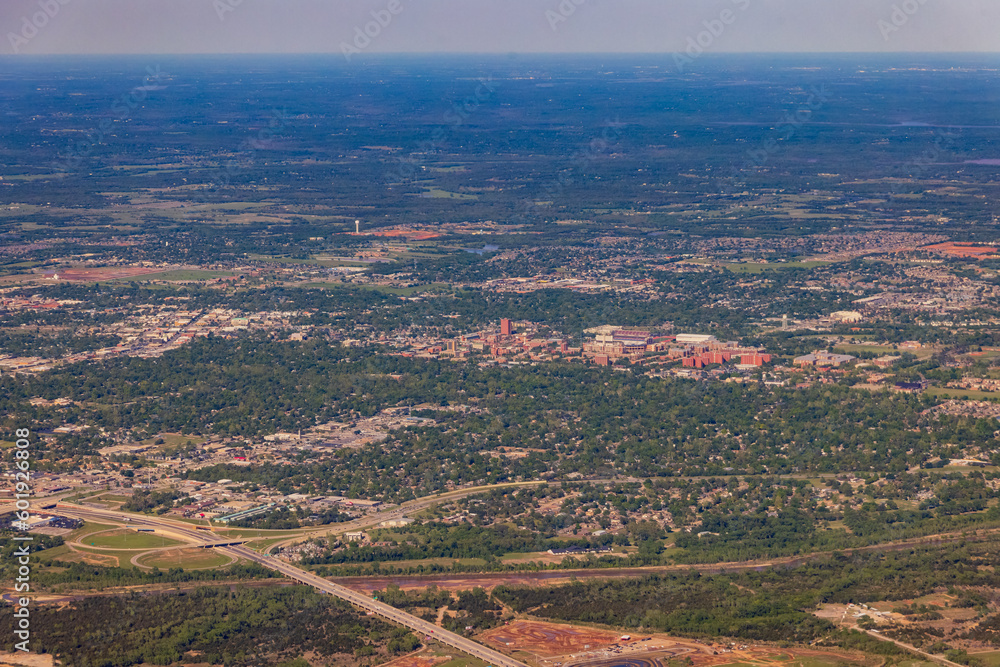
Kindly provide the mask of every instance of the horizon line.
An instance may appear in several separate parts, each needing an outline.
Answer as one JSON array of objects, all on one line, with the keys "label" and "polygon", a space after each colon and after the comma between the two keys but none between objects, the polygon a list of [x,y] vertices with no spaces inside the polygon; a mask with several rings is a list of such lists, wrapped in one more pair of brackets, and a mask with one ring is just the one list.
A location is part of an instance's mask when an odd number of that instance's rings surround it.
[{"label": "horizon line", "polygon": [[[0,53],[0,58],[20,59],[66,57],[134,57],[164,56],[187,57],[239,56],[281,57],[286,56],[334,56],[342,60],[343,54],[339,51],[286,51],[276,52],[244,51],[210,52],[157,52],[67,52],[34,54],[28,53]],[[384,51],[361,54],[353,57],[358,59],[386,57],[427,56],[494,56],[498,57],[527,56],[567,56],[571,57],[586,56],[671,56],[682,51],[486,51]],[[876,56],[983,56],[1000,55],[1000,50],[993,51],[728,51],[721,50],[703,54],[699,57],[738,56],[849,56],[853,55]]]}]

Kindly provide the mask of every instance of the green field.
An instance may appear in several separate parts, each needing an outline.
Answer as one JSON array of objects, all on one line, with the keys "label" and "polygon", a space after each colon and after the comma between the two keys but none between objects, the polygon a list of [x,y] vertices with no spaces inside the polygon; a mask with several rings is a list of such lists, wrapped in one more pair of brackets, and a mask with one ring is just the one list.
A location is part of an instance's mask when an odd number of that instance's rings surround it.
[{"label": "green field", "polygon": [[38,557],[39,561],[49,563],[56,561],[74,563],[84,563],[106,567],[119,567],[124,563],[128,564],[128,556],[123,556],[121,552],[111,552],[94,549],[74,549],[65,544],[61,546],[39,552]]},{"label": "green field", "polygon": [[[90,522],[86,522],[83,526],[67,535],[65,539],[68,541],[99,532],[119,528],[118,526],[106,524],[101,524]],[[82,493],[80,497],[84,497]]]},{"label": "green field", "polygon": [[322,256],[305,259],[298,259],[286,257],[262,255],[249,254],[248,258],[258,261],[263,261],[278,264],[297,264],[330,268],[344,266],[353,266],[366,267],[371,265],[367,262],[345,258],[337,258]]},{"label": "green field", "polygon": [[[182,446],[189,442],[199,445],[205,442],[206,438],[192,435],[184,435],[176,433],[161,433],[140,442],[141,444],[148,445],[153,445],[164,448],[168,448]],[[161,438],[164,442],[158,445],[155,442]]]},{"label": "green field", "polygon": [[211,549],[196,549],[182,549],[159,552],[155,552],[140,558],[137,562],[145,566],[166,569],[174,567],[180,567],[186,569],[205,569],[224,566],[231,562],[230,558]]},{"label": "green field", "polygon": [[454,659],[436,666],[439,667],[485,667],[486,665],[485,661],[470,657],[463,657]]},{"label": "green field", "polygon": [[1000,393],[975,390],[950,388],[944,387],[931,387],[926,390],[926,394],[942,398],[966,398],[974,400],[1000,400]]},{"label": "green field", "polygon": [[236,275],[231,272],[219,271],[178,269],[180,270],[175,270],[138,276],[134,278],[118,280],[113,282],[125,282],[141,280],[158,280],[178,282],[179,281],[198,281],[209,280],[220,277]]},{"label": "green field", "polygon": [[279,542],[283,541],[288,538],[271,538],[267,539],[254,539],[246,544],[247,547],[256,551],[262,552],[271,546]]},{"label": "green field", "polygon": [[40,561],[47,562],[53,560],[57,560],[73,553],[73,550],[68,545],[64,544],[63,545],[49,549],[43,550],[37,553],[37,557]]},{"label": "green field", "polygon": [[111,493],[106,493],[96,497],[97,500],[103,502],[122,503],[127,501],[131,499],[132,496],[118,495]]},{"label": "green field", "polygon": [[463,165],[454,165],[456,166],[438,167],[428,167],[428,171],[440,173],[460,173],[468,171],[467,167]]},{"label": "green field", "polygon": [[974,657],[983,663],[984,667],[1000,667],[1000,651],[987,651],[989,652],[975,653],[970,653],[970,656]]},{"label": "green field", "polygon": [[848,354],[860,352],[869,352],[889,355],[900,354],[899,350],[891,346],[858,344],[847,344],[843,345],[839,345],[834,348],[835,352]]},{"label": "green field", "polygon": [[240,538],[244,537],[251,538],[282,538],[293,537],[308,534],[302,530],[279,530],[257,529],[244,529],[220,529],[213,532],[224,537],[233,537]]},{"label": "green field", "polygon": [[428,198],[445,199],[475,200],[479,199],[478,195],[467,194],[452,192],[433,187],[427,187],[425,192],[420,196]]},{"label": "green field", "polygon": [[776,263],[727,263],[722,265],[728,270],[735,273],[761,273],[768,270],[785,270],[799,268],[809,269],[832,264],[832,262],[817,260],[807,261]]},{"label": "green field", "polygon": [[926,348],[914,350],[903,350],[884,345],[867,345],[863,344],[855,345],[845,344],[834,347],[835,352],[850,354],[861,352],[868,352],[885,355],[901,355],[908,352],[915,355],[919,359],[925,359],[930,357],[935,353],[935,348]]},{"label": "green field", "polygon": [[139,550],[179,545],[181,542],[153,533],[140,533],[130,529],[122,529],[90,535],[80,541],[86,545],[114,549],[134,549]]}]

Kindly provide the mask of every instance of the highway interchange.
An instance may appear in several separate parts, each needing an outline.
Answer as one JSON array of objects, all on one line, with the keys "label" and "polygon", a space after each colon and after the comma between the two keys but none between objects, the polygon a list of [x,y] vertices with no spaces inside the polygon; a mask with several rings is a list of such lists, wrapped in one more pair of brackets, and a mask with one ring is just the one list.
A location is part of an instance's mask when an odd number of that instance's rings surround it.
[{"label": "highway interchange", "polygon": [[[528,667],[524,664],[476,642],[386,604],[319,577],[267,554],[260,553],[240,544],[241,540],[219,540],[214,533],[198,529],[186,523],[170,519],[83,507],[67,503],[58,503],[58,513],[87,521],[124,523],[132,526],[155,529],[161,534],[182,539],[192,547],[215,548],[227,555],[252,561],[312,587],[324,593],[335,596],[367,611],[410,629],[423,636],[454,648],[496,667]],[[380,521],[397,512],[403,512],[402,508],[379,517]]]}]

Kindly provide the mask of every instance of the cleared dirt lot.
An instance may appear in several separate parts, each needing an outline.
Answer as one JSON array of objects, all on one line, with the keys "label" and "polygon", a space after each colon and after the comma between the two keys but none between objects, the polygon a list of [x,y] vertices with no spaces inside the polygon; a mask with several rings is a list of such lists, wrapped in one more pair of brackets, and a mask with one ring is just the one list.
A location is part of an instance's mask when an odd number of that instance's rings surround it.
[{"label": "cleared dirt lot", "polygon": [[766,646],[725,643],[705,643],[659,634],[644,633],[624,635],[608,630],[530,620],[518,620],[480,635],[479,640],[498,649],[510,652],[516,651],[530,663],[545,667],[665,667],[673,660],[690,660],[693,667],[711,667],[725,665],[758,665],[762,667],[833,667],[844,664],[864,665],[868,662],[863,655],[844,651],[824,651],[809,649],[782,649]]}]

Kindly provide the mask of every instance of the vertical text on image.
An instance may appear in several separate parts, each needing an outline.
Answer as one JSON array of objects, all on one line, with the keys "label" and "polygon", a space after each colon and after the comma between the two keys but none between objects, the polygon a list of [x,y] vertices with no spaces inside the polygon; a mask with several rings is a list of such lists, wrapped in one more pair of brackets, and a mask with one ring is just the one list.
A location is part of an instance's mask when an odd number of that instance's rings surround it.
[{"label": "vertical text on image", "polygon": [[14,478],[15,506],[15,521],[12,527],[21,532],[12,538],[18,545],[12,556],[17,562],[14,591],[21,596],[14,601],[14,635],[17,640],[14,645],[15,650],[28,652],[30,637],[30,582],[31,576],[30,553],[30,542],[34,539],[27,533],[29,529],[31,485],[31,474],[30,429],[15,429],[14,465],[16,469]]}]

